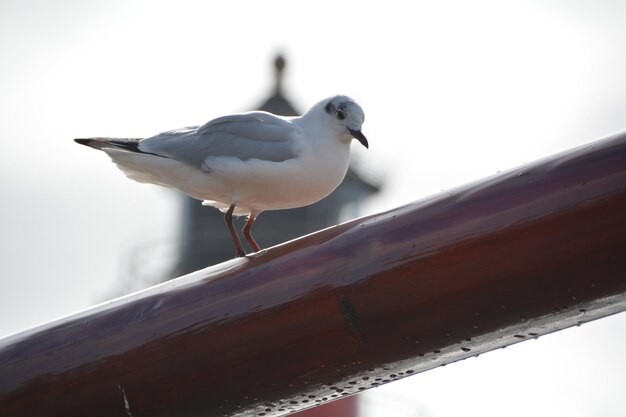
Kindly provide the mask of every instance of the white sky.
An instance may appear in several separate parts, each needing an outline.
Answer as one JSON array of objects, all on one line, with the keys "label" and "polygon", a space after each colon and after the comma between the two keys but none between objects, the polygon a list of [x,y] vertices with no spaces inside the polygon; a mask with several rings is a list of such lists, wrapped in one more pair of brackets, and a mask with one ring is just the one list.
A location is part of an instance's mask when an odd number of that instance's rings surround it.
[{"label": "white sky", "polygon": [[[272,82],[270,64],[275,51],[287,54],[286,90],[301,109],[333,93],[349,94],[361,103],[367,115],[364,131],[370,141],[370,150],[354,149],[366,169],[385,180],[385,191],[366,206],[367,212],[380,211],[626,129],[626,3],[618,1],[494,1],[386,2],[384,9],[356,1],[277,2],[129,1],[72,1],[0,0],[0,252],[0,336],[91,306],[111,293],[137,247],[174,245],[179,202],[173,192],[128,181],[103,155],[74,144],[71,138],[91,136],[143,136],[176,127],[203,123],[216,116],[249,109],[267,94]],[[419,375],[372,391],[367,398],[372,416],[403,415],[452,416],[520,416],[534,414],[555,416],[626,415],[626,404],[621,397],[625,383],[626,317],[620,315]]]}]

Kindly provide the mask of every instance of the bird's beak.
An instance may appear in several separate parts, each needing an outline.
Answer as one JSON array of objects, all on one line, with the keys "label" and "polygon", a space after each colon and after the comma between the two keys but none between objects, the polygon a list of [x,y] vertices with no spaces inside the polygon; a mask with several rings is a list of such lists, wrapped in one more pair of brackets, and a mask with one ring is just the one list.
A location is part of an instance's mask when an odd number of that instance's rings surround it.
[{"label": "bird's beak", "polygon": [[352,136],[356,139],[366,148],[368,148],[368,140],[360,130],[355,130],[348,128],[348,130]]}]

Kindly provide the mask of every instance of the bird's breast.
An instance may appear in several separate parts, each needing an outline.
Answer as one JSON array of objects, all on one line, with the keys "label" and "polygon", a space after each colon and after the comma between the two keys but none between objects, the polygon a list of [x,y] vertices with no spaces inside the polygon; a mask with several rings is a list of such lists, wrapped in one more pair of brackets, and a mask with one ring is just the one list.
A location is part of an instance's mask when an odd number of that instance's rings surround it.
[{"label": "bird's breast", "polygon": [[227,205],[236,202],[238,207],[246,212],[255,212],[300,207],[314,203],[331,193],[341,182],[346,174],[349,162],[349,146],[343,146],[339,142],[332,150],[327,147],[311,147],[304,149],[295,157],[284,161],[276,162],[251,158],[245,161],[232,157],[217,158],[211,163],[211,172],[203,172],[196,169],[183,180],[171,185],[196,198],[209,201],[216,201]]}]

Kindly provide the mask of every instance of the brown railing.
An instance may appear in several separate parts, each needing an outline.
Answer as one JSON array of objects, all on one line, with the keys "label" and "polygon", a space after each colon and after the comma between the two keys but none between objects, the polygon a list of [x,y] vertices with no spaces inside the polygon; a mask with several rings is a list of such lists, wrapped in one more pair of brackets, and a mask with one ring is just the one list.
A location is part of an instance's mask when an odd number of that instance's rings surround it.
[{"label": "brown railing", "polygon": [[432,368],[625,310],[626,298],[626,134],[621,134],[388,212],[351,221],[253,255],[221,264],[0,341],[0,416],[100,416],[115,417],[280,415],[320,404]]}]

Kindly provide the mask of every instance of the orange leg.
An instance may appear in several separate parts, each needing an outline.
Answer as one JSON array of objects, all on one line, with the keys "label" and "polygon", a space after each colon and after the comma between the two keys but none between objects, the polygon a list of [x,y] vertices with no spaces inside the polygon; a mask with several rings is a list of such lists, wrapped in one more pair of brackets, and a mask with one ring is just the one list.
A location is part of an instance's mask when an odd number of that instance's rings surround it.
[{"label": "orange leg", "polygon": [[235,208],[235,204],[233,203],[225,214],[225,220],[227,225],[236,249],[236,257],[242,257],[246,255],[238,235],[234,227],[233,223],[233,219],[232,215]]},{"label": "orange leg", "polygon": [[251,233],[251,229],[256,217],[252,214],[251,214],[243,229],[242,230],[244,236],[247,241],[256,253],[257,252],[261,250],[261,249],[254,239]]}]

